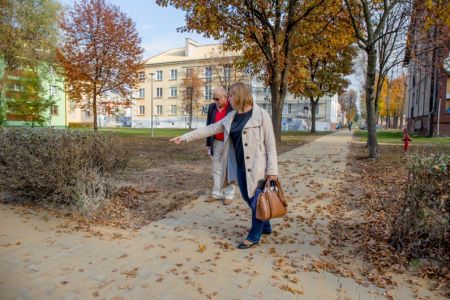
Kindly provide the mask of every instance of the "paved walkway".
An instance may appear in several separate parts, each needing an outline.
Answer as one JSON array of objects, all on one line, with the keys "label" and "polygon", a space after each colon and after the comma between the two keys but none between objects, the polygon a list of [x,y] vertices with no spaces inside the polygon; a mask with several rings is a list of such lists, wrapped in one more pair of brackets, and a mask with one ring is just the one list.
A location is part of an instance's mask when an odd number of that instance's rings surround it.
[{"label": "paved walkway", "polygon": [[[106,229],[97,235],[80,231],[72,231],[60,220],[37,213],[29,213],[4,205],[0,205],[0,299],[220,299],[383,299],[384,290],[369,285],[365,287],[351,279],[338,277],[325,271],[313,272],[309,266],[319,258],[327,238],[329,216],[322,208],[330,202],[336,186],[341,183],[341,175],[345,168],[348,145],[351,138],[348,132],[343,131],[335,134],[322,137],[311,143],[279,156],[280,177],[290,199],[289,216],[273,222],[274,234],[263,238],[261,245],[247,250],[236,249],[237,243],[245,237],[249,223],[249,210],[239,197],[231,206],[224,206],[219,203],[207,203],[201,198],[179,211],[136,232],[116,232]],[[411,298],[409,293],[399,289],[392,296],[399,299]]]}]

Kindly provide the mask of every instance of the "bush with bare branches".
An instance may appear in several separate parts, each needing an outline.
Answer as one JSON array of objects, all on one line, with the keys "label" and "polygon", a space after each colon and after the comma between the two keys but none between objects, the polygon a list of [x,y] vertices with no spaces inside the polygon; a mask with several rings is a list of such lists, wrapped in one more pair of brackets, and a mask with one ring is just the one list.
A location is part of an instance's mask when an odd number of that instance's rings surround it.
[{"label": "bush with bare branches", "polygon": [[396,248],[406,253],[411,258],[429,257],[442,262],[449,262],[450,252],[450,156],[443,154],[433,154],[429,156],[413,155],[409,160],[409,174],[405,193],[398,201],[398,211],[392,221],[391,236],[392,245]]},{"label": "bush with bare branches", "polygon": [[114,136],[94,133],[86,131],[60,130],[45,128],[2,128],[0,132],[0,187],[15,196],[16,199],[23,199],[44,205],[69,206],[84,214],[88,214],[100,206],[102,202],[109,198],[113,190],[108,178],[109,173],[125,168],[127,161],[127,157],[120,142]]}]

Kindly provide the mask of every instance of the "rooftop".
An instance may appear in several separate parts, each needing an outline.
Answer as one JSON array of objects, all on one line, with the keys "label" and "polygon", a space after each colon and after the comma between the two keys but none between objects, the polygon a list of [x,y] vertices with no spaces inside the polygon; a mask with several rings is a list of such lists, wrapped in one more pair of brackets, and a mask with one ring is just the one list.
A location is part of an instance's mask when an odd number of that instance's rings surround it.
[{"label": "rooftop", "polygon": [[159,54],[152,57],[145,61],[145,65],[154,64],[176,62],[217,58],[232,57],[240,55],[238,52],[230,51],[224,51],[221,45],[219,44],[200,45],[192,39],[186,38],[185,47],[172,49]]}]

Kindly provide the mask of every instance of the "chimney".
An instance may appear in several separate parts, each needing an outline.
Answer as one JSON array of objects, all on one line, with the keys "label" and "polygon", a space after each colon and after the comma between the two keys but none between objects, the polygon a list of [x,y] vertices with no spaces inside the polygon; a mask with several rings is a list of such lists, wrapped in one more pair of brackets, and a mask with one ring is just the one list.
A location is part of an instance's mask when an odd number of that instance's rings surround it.
[{"label": "chimney", "polygon": [[198,47],[198,43],[195,41],[189,38],[186,38],[185,41],[185,56],[190,56],[194,54],[197,47]]}]

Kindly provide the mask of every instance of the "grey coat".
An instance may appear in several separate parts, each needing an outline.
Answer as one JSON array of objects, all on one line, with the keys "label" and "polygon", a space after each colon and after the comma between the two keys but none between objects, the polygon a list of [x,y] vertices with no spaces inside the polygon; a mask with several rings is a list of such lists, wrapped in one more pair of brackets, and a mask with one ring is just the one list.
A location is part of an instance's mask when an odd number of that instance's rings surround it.
[{"label": "grey coat", "polygon": [[[272,122],[269,114],[254,103],[252,115],[244,127],[242,134],[242,141],[245,160],[247,187],[249,198],[253,197],[255,193],[258,181],[268,175],[278,175],[277,158],[276,145]],[[181,136],[181,141],[188,142],[205,138],[219,133],[224,132],[224,153],[222,159],[222,173],[221,178],[223,182],[237,182],[237,169],[235,153],[231,138],[229,137],[231,124],[237,111],[231,111],[225,118],[218,122],[195,130],[187,133]]]}]

